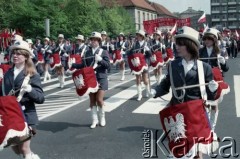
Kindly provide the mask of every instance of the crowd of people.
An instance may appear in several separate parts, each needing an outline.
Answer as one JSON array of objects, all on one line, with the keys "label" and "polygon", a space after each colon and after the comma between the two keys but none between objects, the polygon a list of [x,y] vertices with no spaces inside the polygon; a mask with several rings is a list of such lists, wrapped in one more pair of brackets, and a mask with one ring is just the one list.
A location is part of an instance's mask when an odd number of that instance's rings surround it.
[{"label": "crowd of people", "polygon": [[[108,89],[108,75],[114,66],[119,65],[119,70],[122,77],[118,80],[125,81],[125,76],[126,64],[130,67],[132,73],[136,78],[136,85],[138,96],[136,101],[142,101],[142,81],[145,86],[146,92],[145,97],[152,97],[157,98],[169,93],[170,88],[172,88],[172,98],[166,108],[181,106],[178,110],[179,118],[186,117],[180,112],[188,106],[183,104],[194,101],[202,104],[202,111],[206,111],[206,122],[204,127],[209,127],[214,142],[218,139],[215,130],[219,110],[218,106],[222,99],[221,89],[219,97],[216,97],[219,91],[221,84],[216,78],[212,69],[219,68],[221,75],[229,69],[227,62],[229,57],[236,58],[238,53],[238,46],[237,37],[229,33],[221,32],[214,28],[207,29],[206,32],[199,34],[199,32],[189,27],[184,27],[177,31],[176,35],[172,35],[169,31],[164,33],[157,29],[152,35],[148,35],[142,30],[137,31],[135,35],[125,36],[123,32],[119,33],[116,39],[109,39],[106,31],[98,32],[92,32],[87,41],[82,34],[77,35],[74,42],[64,38],[63,34],[58,34],[58,40],[56,41],[47,37],[43,39],[37,37],[34,44],[31,39],[23,40],[23,36],[15,35],[12,39],[11,44],[7,50],[3,64],[8,64],[12,67],[4,72],[3,83],[4,87],[3,91],[7,94],[12,91],[22,90],[25,92],[19,102],[22,107],[26,121],[31,130],[36,131],[37,117],[35,103],[44,103],[44,97],[40,77],[41,75],[44,81],[50,80],[55,72],[59,81],[59,87],[64,89],[65,75],[72,74],[78,70],[91,67],[95,80],[98,85],[97,89],[93,89],[87,88],[90,102],[92,122],[89,128],[96,128],[96,125],[105,126],[106,122],[104,108],[104,97],[105,93]],[[25,159],[39,159],[37,155],[31,152],[30,145],[30,139],[22,144],[13,147],[14,152],[18,154],[23,154]],[[157,85],[153,90],[149,80],[150,75],[150,67],[152,67]],[[81,80],[78,84],[74,81],[77,89],[83,89],[85,74],[81,74]],[[208,153],[201,148],[195,154],[195,158],[201,158],[203,153]],[[167,124],[169,119],[165,118],[162,123],[164,130],[168,129]],[[172,142],[187,135],[176,134]],[[167,67],[166,76],[163,78],[162,68]],[[25,77],[30,76],[30,82],[24,82]],[[20,93],[18,92],[13,94],[18,97]],[[199,141],[199,145],[205,145]],[[207,85],[202,87],[203,83]],[[209,100],[209,104],[205,103]],[[199,114],[191,114],[196,116]]]}]

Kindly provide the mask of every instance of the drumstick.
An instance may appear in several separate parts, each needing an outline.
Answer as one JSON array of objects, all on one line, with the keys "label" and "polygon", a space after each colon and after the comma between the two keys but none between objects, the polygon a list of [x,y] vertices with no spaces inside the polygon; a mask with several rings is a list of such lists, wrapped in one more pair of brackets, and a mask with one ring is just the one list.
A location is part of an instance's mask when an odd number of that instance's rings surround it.
[{"label": "drumstick", "polygon": [[[203,86],[209,85],[209,83],[204,83],[206,84],[199,84],[186,86],[175,88],[175,90],[189,89],[192,88]],[[223,82],[225,81],[216,81],[218,83]]]},{"label": "drumstick", "polygon": [[220,57],[210,57],[206,58],[199,58],[199,60],[212,59],[218,59]]}]

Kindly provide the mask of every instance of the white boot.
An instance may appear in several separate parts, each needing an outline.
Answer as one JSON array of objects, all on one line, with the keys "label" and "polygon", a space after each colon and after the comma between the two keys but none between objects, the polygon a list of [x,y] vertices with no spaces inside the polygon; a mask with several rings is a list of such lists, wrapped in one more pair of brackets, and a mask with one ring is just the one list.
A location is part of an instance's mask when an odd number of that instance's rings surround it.
[{"label": "white boot", "polygon": [[126,80],[125,79],[125,70],[122,70],[121,73],[121,77],[122,75],[121,80],[122,81]]},{"label": "white boot", "polygon": [[99,115],[100,121],[100,125],[104,127],[106,124],[105,116],[104,105],[101,109],[101,107],[99,107]]},{"label": "white boot", "polygon": [[62,77],[63,76],[58,76],[59,83],[60,83],[59,87],[62,88],[62,83],[61,85]]},{"label": "white boot", "polygon": [[218,113],[220,111],[216,110],[211,110],[210,115],[210,122],[211,128],[214,132],[215,131],[216,123],[217,123]]},{"label": "white boot", "polygon": [[47,81],[47,77],[48,75],[46,71],[44,74],[44,80],[42,81],[46,82]]},{"label": "white boot", "polygon": [[158,75],[155,75],[156,82],[158,82]]},{"label": "white boot", "polygon": [[150,90],[150,86],[149,85],[145,85],[146,92],[146,96],[148,99],[149,95],[150,94],[151,94]]},{"label": "white boot", "polygon": [[158,86],[160,84],[161,80],[161,75],[158,75],[157,84]]},{"label": "white boot", "polygon": [[61,75],[60,87],[63,88],[64,86],[65,79],[64,74],[62,77]]},{"label": "white boot", "polygon": [[93,106],[91,110],[92,119],[92,123],[90,127],[91,129],[96,128],[97,125],[99,124],[97,112],[97,106]]},{"label": "white boot", "polygon": [[40,159],[40,157],[38,155],[31,152],[31,153],[26,155],[25,158],[26,159]]},{"label": "white boot", "polygon": [[137,86],[138,96],[137,101],[141,101],[142,97],[142,90],[141,85],[139,85]]},{"label": "white boot", "polygon": [[47,72],[47,76],[48,80],[51,80],[51,76],[49,72]]}]

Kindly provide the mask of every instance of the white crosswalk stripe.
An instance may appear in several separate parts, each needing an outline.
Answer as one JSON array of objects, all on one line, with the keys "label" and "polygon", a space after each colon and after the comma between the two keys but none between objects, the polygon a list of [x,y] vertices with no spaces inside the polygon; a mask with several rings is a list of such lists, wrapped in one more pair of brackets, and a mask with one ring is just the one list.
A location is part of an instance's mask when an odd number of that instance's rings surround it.
[{"label": "white crosswalk stripe", "polygon": [[[56,92],[46,96],[46,100],[45,100],[44,104],[37,104],[36,107],[38,114],[40,120],[50,116],[67,109],[80,103],[86,101],[88,98],[88,96],[80,97],[77,96],[76,92],[74,87],[72,87],[67,89]],[[105,111],[107,112],[111,112],[121,106],[127,101],[137,95],[137,91],[136,86],[135,84],[128,88],[110,97],[104,101],[105,105]],[[133,113],[148,114],[156,114],[166,105],[166,101],[162,101],[161,99],[153,99],[149,98],[149,100],[148,100],[141,105],[139,105],[137,109],[132,112]],[[108,82],[112,84],[113,85],[109,88],[111,89],[116,88],[114,87],[120,86],[136,78],[134,77],[136,76],[127,75],[130,77],[128,81],[120,82],[116,84],[116,80]],[[58,85],[58,83],[45,87],[44,90],[50,90],[54,88]],[[153,76],[149,79],[151,80],[151,84],[155,84],[155,77]],[[165,96],[167,97],[162,97],[169,101],[169,95]],[[65,83],[69,84],[73,81],[71,80],[70,80]],[[112,79],[116,79],[116,77],[112,76]],[[90,111],[89,107],[86,111]],[[52,79],[53,81],[56,79]]]},{"label": "white crosswalk stripe", "polygon": [[170,91],[170,93],[166,94],[168,95],[162,96],[162,99],[158,98],[156,99],[152,98],[150,99],[146,102],[145,102],[132,112],[134,113],[145,114],[158,114],[160,110],[162,110],[168,103],[168,101],[170,101],[172,95]]},{"label": "white crosswalk stripe", "polygon": [[[41,120],[45,118],[60,112],[69,108],[77,105],[82,102],[86,101],[88,98],[88,96],[78,97],[76,93],[75,87],[73,85],[73,87],[56,92],[45,96],[45,100],[44,104],[36,104],[36,107],[39,119]],[[108,89],[112,89],[128,82],[134,79],[135,77],[129,74],[130,70],[127,70],[125,75],[128,80],[124,81],[120,81],[116,84],[117,77],[116,79],[115,75],[119,75],[119,73],[117,73],[110,75],[111,79],[114,79],[114,81],[109,81],[109,84],[110,88]],[[44,87],[43,90],[46,91],[52,90],[58,87],[59,85],[58,80],[55,79],[51,79],[51,81],[55,81],[56,83],[55,85],[55,83],[51,85]],[[73,83],[73,81],[71,79],[67,81],[66,80],[65,85]],[[47,82],[46,82],[44,83],[49,83]]]},{"label": "white crosswalk stripe", "polygon": [[236,113],[237,117],[240,117],[240,93],[239,92],[240,84],[239,80],[240,82],[240,75],[234,75],[234,85],[235,99]]}]

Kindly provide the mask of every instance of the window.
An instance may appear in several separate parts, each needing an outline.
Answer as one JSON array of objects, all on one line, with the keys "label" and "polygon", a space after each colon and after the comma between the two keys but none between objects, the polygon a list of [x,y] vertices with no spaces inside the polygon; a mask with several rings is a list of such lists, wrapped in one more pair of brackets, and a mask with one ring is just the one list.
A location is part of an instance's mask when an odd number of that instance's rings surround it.
[{"label": "window", "polygon": [[149,13],[147,13],[147,20],[150,20]]},{"label": "window", "polygon": [[137,17],[138,19],[138,23],[140,23],[141,19],[140,20],[141,14],[140,16],[140,11],[138,11],[138,17]]},{"label": "window", "polygon": [[145,21],[145,13],[143,11],[143,21]]},{"label": "window", "polygon": [[151,14],[151,20],[153,20],[153,14]]}]

